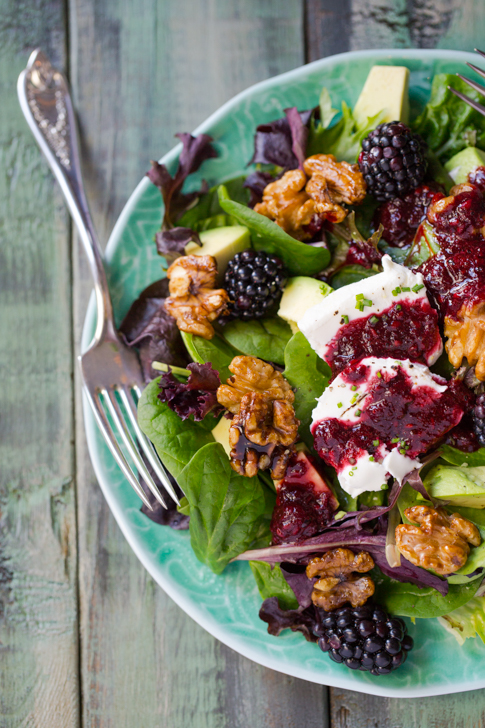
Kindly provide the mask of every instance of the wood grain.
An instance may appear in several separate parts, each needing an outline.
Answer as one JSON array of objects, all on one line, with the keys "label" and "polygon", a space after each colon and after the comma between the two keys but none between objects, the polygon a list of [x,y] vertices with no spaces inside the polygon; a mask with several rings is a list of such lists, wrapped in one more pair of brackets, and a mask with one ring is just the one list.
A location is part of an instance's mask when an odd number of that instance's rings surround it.
[{"label": "wood grain", "polygon": [[[467,0],[466,4],[458,0],[347,0],[337,3],[332,0],[308,0],[306,17],[308,42],[307,57],[312,60],[338,52],[371,48],[437,47],[470,50],[477,46],[482,48],[485,35],[485,6],[482,0]],[[358,692],[330,689],[331,723],[333,728],[436,728],[443,726],[474,728],[485,725],[485,691],[414,700],[395,700],[363,695]],[[341,38],[341,46],[336,48],[336,37]],[[341,29],[344,24],[347,29],[347,34]]]},{"label": "wood grain", "polygon": [[[192,129],[233,94],[257,81],[301,64],[304,60],[302,4],[293,0],[264,2],[197,2],[103,2],[80,0],[70,3],[72,44],[72,80],[80,116],[88,193],[98,229],[105,240],[118,214],[152,158],[158,158],[172,147],[174,132]],[[324,728],[328,720],[327,690],[259,667],[220,644],[189,619],[152,581],[135,557],[114,522],[94,480],[85,448],[78,402],[77,441],[79,524],[81,651],[84,726],[127,728],[165,726],[184,728],[244,728],[251,726]],[[75,297],[76,341],[79,337],[89,286],[84,264],[75,251]]]},{"label": "wood grain", "polygon": [[2,727],[74,728],[79,725],[78,638],[77,621],[76,532],[73,464],[71,316],[69,224],[59,193],[22,116],[16,97],[16,80],[34,46],[40,43],[61,68],[65,62],[65,31],[62,1],[40,3],[28,0],[21,4],[1,0],[0,5],[0,311],[0,557],[0,723]]}]

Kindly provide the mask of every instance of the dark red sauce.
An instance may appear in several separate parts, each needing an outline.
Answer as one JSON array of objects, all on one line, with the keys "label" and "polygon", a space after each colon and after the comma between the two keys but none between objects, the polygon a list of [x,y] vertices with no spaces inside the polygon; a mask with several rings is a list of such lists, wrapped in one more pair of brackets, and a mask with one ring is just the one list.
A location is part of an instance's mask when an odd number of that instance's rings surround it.
[{"label": "dark red sauce", "polygon": [[317,534],[331,521],[336,504],[335,498],[307,455],[296,453],[291,457],[285,476],[278,485],[276,503],[273,513],[270,529],[273,535],[273,543],[276,544],[299,541]]},{"label": "dark red sauce", "polygon": [[[454,380],[443,393],[426,386],[412,388],[412,382],[402,367],[397,364],[391,370],[383,370],[381,378],[376,377],[372,379],[358,423],[348,422],[334,418],[320,421],[313,428],[315,449],[325,462],[339,470],[355,462],[365,453],[378,457],[381,445],[385,445],[388,451],[396,446],[395,438],[399,438],[398,448],[407,456],[414,458],[430,449],[450,430],[459,423],[469,401],[469,392],[462,383]],[[341,374],[345,381],[356,383],[366,381],[370,373],[366,365],[355,363]],[[441,384],[446,381],[439,378]]]},{"label": "dark red sauce", "polygon": [[469,183],[474,185],[478,187],[482,192],[485,192],[485,166],[479,166],[472,172],[468,175],[468,179]]},{"label": "dark red sauce", "polygon": [[389,245],[396,247],[403,247],[410,244],[413,240],[420,223],[425,218],[427,210],[431,204],[445,196],[438,185],[432,183],[420,186],[402,198],[395,198],[381,205],[376,211],[373,222],[376,230],[381,223],[384,229],[383,237]]},{"label": "dark red sauce", "polygon": [[419,268],[425,278],[427,289],[439,309],[442,319],[446,316],[457,320],[459,311],[465,302],[470,309],[475,304],[485,301],[485,239],[482,233],[485,223],[485,201],[480,191],[476,188],[458,194],[443,212],[434,214],[431,221],[435,228],[440,250]]},{"label": "dark red sauce", "polygon": [[343,325],[334,339],[330,342],[325,358],[334,373],[338,373],[353,361],[369,356],[384,358],[389,356],[427,364],[431,357],[441,346],[437,312],[432,308],[426,299],[420,297],[413,300],[400,300],[380,314],[358,319]]}]

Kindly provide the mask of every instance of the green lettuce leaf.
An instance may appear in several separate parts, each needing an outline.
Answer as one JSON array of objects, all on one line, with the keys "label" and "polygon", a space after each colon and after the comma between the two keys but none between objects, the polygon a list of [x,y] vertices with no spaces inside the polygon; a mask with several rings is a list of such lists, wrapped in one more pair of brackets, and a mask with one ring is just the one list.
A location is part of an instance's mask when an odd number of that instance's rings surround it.
[{"label": "green lettuce leaf", "polygon": [[265,360],[274,362],[280,365],[284,365],[284,354],[285,348],[292,335],[290,326],[282,319],[277,317],[247,321],[237,319],[224,325],[223,332],[224,338],[234,347],[244,354],[257,357]]},{"label": "green lettuce leaf", "polygon": [[270,597],[277,597],[280,608],[285,610],[298,608],[298,601],[293,591],[285,579],[281,571],[279,564],[275,564],[273,568],[268,562],[254,561],[250,561],[249,563],[258,587],[259,592],[263,600]]},{"label": "green lettuce leaf", "polygon": [[471,453],[466,453],[449,445],[443,445],[440,449],[441,458],[454,465],[460,466],[466,462],[470,467],[485,466],[485,448],[480,448],[476,451]]},{"label": "green lettuce leaf", "polygon": [[248,548],[260,534],[262,525],[267,519],[267,509],[266,488],[258,477],[249,478],[238,474],[230,467],[228,458],[221,444],[213,442],[202,447],[192,458],[179,475],[178,481],[187,498],[189,504],[191,545],[197,558],[217,574],[221,573],[230,561]]},{"label": "green lettuce leaf", "polygon": [[342,267],[331,279],[331,285],[335,290],[342,287],[350,284],[376,275],[379,271],[369,269],[357,264]]},{"label": "green lettuce leaf", "polygon": [[[323,100],[323,123],[319,124],[312,119],[307,145],[307,156],[321,153],[334,155],[338,161],[346,161],[350,163],[355,163],[360,151],[362,139],[380,123],[383,117],[383,111],[367,119],[365,124],[359,125],[355,119],[351,109],[346,103],[342,101],[342,115],[339,122],[328,128],[329,119],[333,118],[329,96],[324,95]],[[322,105],[322,96],[327,89],[323,89],[320,99]]]},{"label": "green lettuce leaf", "polygon": [[211,340],[207,340],[201,337],[191,334],[185,332],[181,332],[182,339],[193,361],[203,364],[211,361],[212,368],[218,372],[222,382],[226,382],[231,374],[228,367],[234,357],[241,353],[221,337],[217,335]]},{"label": "green lettuce leaf", "polygon": [[[470,144],[470,139],[474,137],[476,146],[485,149],[485,118],[457,97],[449,90],[449,86],[465,94],[470,98],[483,104],[483,97],[455,75],[449,74],[437,74],[434,78],[432,83],[430,100],[419,117],[413,125],[414,130],[421,134],[431,149],[442,163],[447,161],[455,154]],[[477,132],[473,136],[470,132]]]},{"label": "green lettuce leaf", "polygon": [[157,398],[160,391],[158,384],[160,377],[148,384],[143,392],[138,405],[138,422],[141,429],[154,445],[163,463],[173,476],[177,478],[196,452],[207,443],[214,443],[214,439],[210,431],[218,422],[210,415],[200,422],[194,422],[191,418],[184,421],[164,403]]},{"label": "green lettuce leaf", "polygon": [[[206,194],[201,196],[197,205],[190,209],[179,219],[177,224],[182,227],[186,227],[199,232],[212,228],[238,224],[235,218],[225,213],[220,204],[217,191],[219,186],[213,186]],[[243,186],[247,175],[243,175],[227,181],[224,183],[232,200],[234,200],[244,205],[248,204],[250,197],[250,193],[248,189]]]},{"label": "green lettuce leaf", "polygon": [[321,396],[328,383],[331,376],[330,368],[313,350],[303,334],[299,331],[291,338],[286,347],[284,355],[284,361],[285,365],[284,376],[294,389],[295,393],[294,407],[296,416],[300,421],[299,435],[310,449],[313,445],[313,437],[310,431],[311,419],[311,414],[316,405],[316,399]]},{"label": "green lettuce leaf", "polygon": [[278,256],[284,263],[290,274],[312,276],[326,268],[330,260],[330,252],[327,248],[308,245],[293,238],[274,222],[268,218],[241,204],[232,200],[225,186],[221,185],[219,189],[219,202],[225,212],[233,216],[243,225],[249,228],[252,234],[253,247],[257,250],[263,250],[268,253]]},{"label": "green lettuce leaf", "polygon": [[462,606],[443,616],[438,618],[439,623],[456,638],[460,645],[463,645],[466,639],[478,637],[485,643],[485,597],[475,597]]}]

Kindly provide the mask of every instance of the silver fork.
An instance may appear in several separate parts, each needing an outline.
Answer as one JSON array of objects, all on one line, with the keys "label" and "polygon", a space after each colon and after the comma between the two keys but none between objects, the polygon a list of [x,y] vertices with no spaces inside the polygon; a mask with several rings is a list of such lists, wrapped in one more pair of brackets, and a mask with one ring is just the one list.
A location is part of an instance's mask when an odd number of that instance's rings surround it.
[{"label": "silver fork", "polygon": [[[145,457],[165,489],[178,505],[179,500],[170,480],[151,443],[140,430],[137,420],[137,402],[144,384],[138,357],[119,337],[115,327],[111,300],[101,252],[88,207],[83,185],[75,118],[67,81],[63,74],[52,66],[49,60],[39,49],[30,55],[27,67],[20,75],[18,81],[18,93],[21,109],[40,148],[47,160],[60,186],[72,217],[76,225],[88,258],[93,279],[97,309],[97,324],[90,348],[79,358],[84,392],[90,404],[100,430],[113,456],[130,484],[147,507],[153,509],[130,463],[129,458],[153,495],[163,507],[167,506],[147,468],[130,430],[131,427]],[[119,443],[117,436],[123,444],[125,453]]]},{"label": "silver fork", "polygon": [[[474,100],[462,93],[449,86],[449,90],[456,96],[481,114],[485,116],[485,106],[483,106]],[[467,78],[460,74],[456,75],[468,85],[479,93],[485,96],[485,87],[472,80]],[[468,62],[465,64],[483,78],[485,78],[485,71]],[[479,55],[485,58],[485,52],[478,49],[474,49]]]}]

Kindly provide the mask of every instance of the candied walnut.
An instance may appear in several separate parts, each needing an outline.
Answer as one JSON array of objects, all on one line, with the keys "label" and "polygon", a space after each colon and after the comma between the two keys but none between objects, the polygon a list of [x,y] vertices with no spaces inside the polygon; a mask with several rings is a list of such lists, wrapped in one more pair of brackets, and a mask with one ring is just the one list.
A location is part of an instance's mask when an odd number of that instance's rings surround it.
[{"label": "candied walnut", "polygon": [[473,191],[475,187],[466,183],[461,184],[451,187],[449,196],[443,197],[429,206],[427,213],[427,217],[430,223],[435,224],[441,214],[454,205],[454,197],[461,193]]},{"label": "candied walnut", "polygon": [[410,507],[404,511],[405,517],[415,525],[403,524],[396,527],[395,535],[397,547],[406,559],[417,566],[433,571],[440,575],[445,575],[453,573],[460,569],[466,563],[470,549],[469,544],[476,546],[480,545],[481,539],[478,529],[468,520],[457,514],[448,514],[442,509],[436,509],[423,505]]},{"label": "candied walnut", "polygon": [[374,562],[371,556],[366,552],[355,554],[347,548],[337,548],[327,552],[323,556],[312,559],[305,570],[308,578],[320,577],[314,585],[312,600],[315,605],[329,611],[336,609],[349,602],[354,607],[362,606],[374,593],[375,587],[372,579],[368,576],[360,577],[356,574],[370,571],[374,566]]},{"label": "candied walnut", "polygon": [[307,193],[315,204],[315,212],[336,223],[343,221],[347,214],[347,210],[339,203],[354,204],[360,204],[364,199],[366,192],[366,185],[362,174],[357,164],[350,164],[345,161],[337,162],[335,156],[330,154],[317,154],[306,159],[303,166],[310,179],[305,188]]},{"label": "candied walnut", "polygon": [[213,256],[198,256],[191,255],[178,258],[169,268],[167,272],[170,296],[165,302],[165,308],[169,314],[175,318],[179,330],[197,335],[210,340],[214,335],[214,329],[210,322],[214,321],[226,308],[229,298],[227,292],[222,289],[214,289],[217,272],[217,262]]},{"label": "candied walnut", "polygon": [[293,450],[292,446],[297,439],[299,422],[295,416],[293,406],[285,400],[271,400],[261,393],[252,391],[245,394],[241,399],[239,411],[233,418],[229,431],[229,443],[231,447],[231,465],[236,472],[251,477],[259,470],[271,469],[271,477],[278,480],[284,476],[288,460]]},{"label": "candied walnut", "polygon": [[280,372],[276,371],[271,365],[256,357],[240,355],[234,358],[228,368],[233,375],[228,379],[226,384],[221,384],[217,391],[217,398],[219,403],[234,414],[238,413],[242,397],[249,392],[259,392],[264,394],[265,399],[269,401],[284,400],[291,404],[294,400],[294,394],[289,384]]},{"label": "candied walnut", "polygon": [[271,183],[264,189],[262,202],[255,206],[255,211],[273,220],[288,233],[300,239],[312,236],[303,230],[305,226],[309,225],[315,213],[314,203],[304,189],[307,182],[307,178],[304,172],[298,169],[288,171],[279,179]]},{"label": "candied walnut", "polygon": [[457,314],[457,320],[445,316],[444,327],[444,334],[447,339],[445,347],[450,363],[456,368],[461,366],[463,358],[467,359],[468,364],[475,367],[475,374],[478,380],[485,381],[485,303],[481,302],[470,309],[464,304]]},{"label": "candied walnut", "polygon": [[363,201],[366,191],[365,181],[358,165],[352,165],[344,161],[339,163],[333,155],[318,154],[306,159],[304,163],[304,170],[292,170],[286,173],[278,180],[269,184],[264,190],[262,202],[255,206],[254,210],[273,220],[288,233],[301,240],[311,237],[311,231],[307,229],[315,215],[335,223],[340,222],[346,217],[347,211],[340,203],[359,204]]}]

